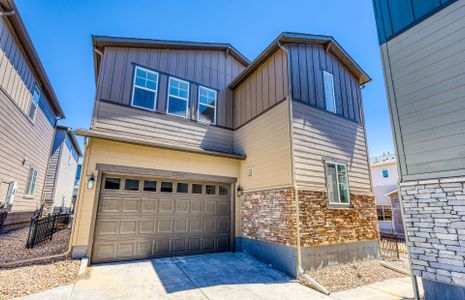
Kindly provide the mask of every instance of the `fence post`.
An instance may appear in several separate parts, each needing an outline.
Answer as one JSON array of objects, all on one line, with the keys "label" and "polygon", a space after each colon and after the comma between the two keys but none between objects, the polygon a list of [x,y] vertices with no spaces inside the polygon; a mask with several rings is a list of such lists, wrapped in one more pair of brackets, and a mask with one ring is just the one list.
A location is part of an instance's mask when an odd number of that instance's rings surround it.
[{"label": "fence post", "polygon": [[400,258],[399,249],[399,243],[398,245],[399,241],[399,238],[397,234],[395,234],[396,246],[396,252],[398,260]]}]

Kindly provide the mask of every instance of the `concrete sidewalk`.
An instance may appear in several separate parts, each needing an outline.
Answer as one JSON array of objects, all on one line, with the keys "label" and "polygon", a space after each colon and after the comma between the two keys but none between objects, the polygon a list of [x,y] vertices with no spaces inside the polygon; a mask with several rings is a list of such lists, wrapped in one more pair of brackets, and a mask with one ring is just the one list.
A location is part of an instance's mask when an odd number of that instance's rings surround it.
[{"label": "concrete sidewalk", "polygon": [[[334,299],[343,300],[366,300],[370,299],[383,300],[394,300],[409,299],[414,297],[411,279],[410,277],[403,277],[405,278],[392,279],[357,288],[339,292],[333,293],[329,296]],[[419,285],[422,296],[423,294],[423,290],[421,284],[421,280],[419,280]]]}]

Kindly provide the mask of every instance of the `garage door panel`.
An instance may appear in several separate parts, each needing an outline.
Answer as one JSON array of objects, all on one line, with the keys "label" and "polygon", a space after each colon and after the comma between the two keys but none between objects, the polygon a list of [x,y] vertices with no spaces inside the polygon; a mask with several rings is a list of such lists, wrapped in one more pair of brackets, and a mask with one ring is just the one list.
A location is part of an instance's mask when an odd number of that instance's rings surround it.
[{"label": "garage door panel", "polygon": [[[119,189],[107,190],[103,187],[100,194],[98,207],[92,261],[99,262],[142,258],[161,257],[230,250],[230,200],[228,195],[219,195],[219,185],[214,183],[195,183],[183,180],[179,190],[176,180],[166,179],[140,179],[139,190],[125,190],[125,177],[120,175],[121,183]],[[156,189],[152,186],[151,191],[141,191],[144,187],[144,180],[157,181]],[[160,192],[160,182],[172,182],[172,192]],[[195,192],[193,185],[197,185]]]}]

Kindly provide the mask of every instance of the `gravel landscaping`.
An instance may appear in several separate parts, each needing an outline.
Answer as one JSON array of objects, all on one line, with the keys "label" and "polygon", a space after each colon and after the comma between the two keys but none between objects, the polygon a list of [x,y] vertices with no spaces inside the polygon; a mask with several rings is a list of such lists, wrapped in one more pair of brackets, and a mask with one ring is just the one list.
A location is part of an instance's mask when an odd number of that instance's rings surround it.
[{"label": "gravel landscaping", "polygon": [[0,300],[13,298],[23,296],[74,282],[78,275],[80,260],[75,260],[64,259],[47,263],[31,265],[8,269],[0,269]]},{"label": "gravel landscaping", "polygon": [[[385,281],[386,280],[396,278],[406,277],[406,276],[397,272],[381,266],[378,260],[372,260],[368,261],[363,261],[327,267],[317,271],[306,272],[307,274],[313,278],[331,292],[336,292],[354,288],[371,284],[377,282]],[[392,264],[392,262],[387,262]]]},{"label": "gravel landscaping", "polygon": [[52,240],[36,246],[32,249],[25,248],[28,235],[29,228],[25,228],[17,230],[4,234],[0,235],[0,263],[11,262],[28,259],[44,257],[51,255],[60,254],[66,252],[69,246],[69,241],[71,230],[67,229],[62,230],[54,234]]}]

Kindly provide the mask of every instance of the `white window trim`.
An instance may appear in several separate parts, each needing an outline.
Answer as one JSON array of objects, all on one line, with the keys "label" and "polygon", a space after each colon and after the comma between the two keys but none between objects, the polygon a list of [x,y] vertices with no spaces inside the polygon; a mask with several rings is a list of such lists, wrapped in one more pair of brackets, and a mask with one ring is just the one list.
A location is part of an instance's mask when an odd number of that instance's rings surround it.
[{"label": "white window trim", "polygon": [[[157,106],[158,93],[159,85],[159,73],[155,71],[151,70],[138,66],[136,66],[134,70],[132,90],[131,102],[131,106],[149,111],[155,111]],[[157,78],[156,83],[156,88],[155,90],[144,87],[138,86],[136,87],[143,90],[151,91],[149,92],[154,92],[154,104],[153,109],[137,105],[134,104],[134,99],[136,84],[137,71],[138,69],[151,73],[156,74]]]},{"label": "white window trim", "polygon": [[[26,189],[25,194],[25,196],[29,197],[33,197],[35,193],[36,185],[37,181],[38,171],[37,169],[31,167],[29,170],[28,176]],[[33,182],[34,182],[34,191],[31,192],[30,190]],[[32,169],[32,174],[31,172]],[[30,175],[30,179],[29,177]]]},{"label": "white window trim", "polygon": [[[337,113],[336,100],[335,94],[334,75],[328,71],[324,70],[323,71],[323,84],[325,85],[325,74],[329,75],[331,77],[332,83],[332,94],[334,111],[331,111],[327,109],[327,103],[326,101],[329,99],[326,99],[326,93],[324,93],[325,96],[325,110],[332,113]],[[324,91],[326,88],[324,85]]]},{"label": "white window trim", "polygon": [[[198,102],[197,107],[197,121],[202,123],[207,124],[216,125],[217,121],[217,110],[218,98],[217,91],[213,89],[212,89],[202,86],[199,85],[198,91],[198,95],[197,102]],[[200,120],[200,105],[203,105],[212,108],[214,108],[214,121],[212,122],[208,122]],[[213,91],[215,94],[215,104],[214,106],[200,102],[200,90],[203,89],[204,89],[208,91]]]},{"label": "white window trim", "polygon": [[[37,84],[34,84],[32,94],[31,101],[31,105],[29,108],[28,114],[28,118],[33,122],[31,123],[35,123],[35,120],[38,112],[39,106],[38,108],[41,95],[41,92]],[[37,102],[37,103],[33,101],[34,91],[37,90],[38,92],[39,98]],[[30,109],[31,111],[32,106],[35,106],[35,109],[34,116],[31,118],[29,114],[30,114]]]},{"label": "white window trim", "polygon": [[[377,204],[376,206],[377,210],[380,205],[382,207],[383,219],[384,220],[378,220],[378,222],[381,222],[390,223],[394,224],[394,220],[393,213],[392,205],[390,204]],[[384,207],[389,207],[391,211],[391,220],[385,220],[385,211]]]},{"label": "white window trim", "polygon": [[[351,205],[351,201],[349,184],[349,180],[347,164],[339,162],[331,161],[325,161],[325,170],[326,182],[328,179],[327,168],[327,164],[334,164],[336,167],[336,179],[338,202],[331,202],[331,198],[330,200],[328,196],[328,203],[332,205],[350,206]],[[337,166],[340,165],[345,167],[345,168],[347,183],[348,201],[349,202],[345,203],[340,202],[340,201],[339,178],[337,172]],[[327,183],[326,185],[326,189],[328,189]],[[329,194],[329,191],[326,192]]]},{"label": "white window trim", "polygon": [[[168,79],[167,98],[166,113],[170,115],[178,117],[187,118],[189,117],[189,111],[190,111],[189,107],[190,87],[190,82],[177,78],[178,77],[169,76]],[[187,97],[185,98],[174,95],[170,95],[170,83],[171,79],[172,79],[185,83],[187,83],[188,86],[187,91]],[[184,100],[186,103],[186,108],[185,115],[181,116],[177,114],[171,113],[169,111],[170,97],[176,98],[177,99]]]}]

